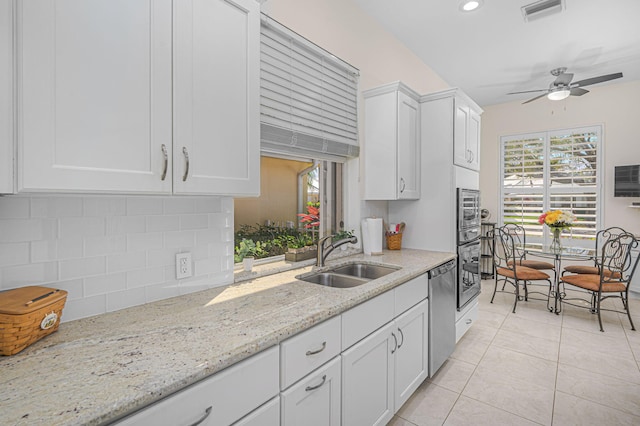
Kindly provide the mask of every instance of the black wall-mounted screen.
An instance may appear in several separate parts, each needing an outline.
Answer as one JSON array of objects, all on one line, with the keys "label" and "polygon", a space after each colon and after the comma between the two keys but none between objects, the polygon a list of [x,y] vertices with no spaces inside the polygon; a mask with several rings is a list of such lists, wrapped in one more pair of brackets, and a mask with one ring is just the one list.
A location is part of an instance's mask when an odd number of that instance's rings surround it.
[{"label": "black wall-mounted screen", "polygon": [[627,166],[615,166],[615,180],[614,197],[640,197],[640,165],[631,165]]}]

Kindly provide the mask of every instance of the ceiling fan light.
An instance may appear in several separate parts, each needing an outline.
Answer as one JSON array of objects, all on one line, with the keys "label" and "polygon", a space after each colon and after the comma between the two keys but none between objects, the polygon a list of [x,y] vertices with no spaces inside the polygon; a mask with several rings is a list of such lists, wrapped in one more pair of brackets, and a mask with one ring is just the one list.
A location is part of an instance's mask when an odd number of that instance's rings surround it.
[{"label": "ceiling fan light", "polygon": [[483,4],[483,0],[464,0],[460,1],[459,6],[460,10],[464,12],[469,12],[477,9]]},{"label": "ceiling fan light", "polygon": [[563,89],[559,89],[549,92],[547,95],[548,99],[551,100],[556,101],[566,99],[570,94],[570,90],[566,88],[561,88]]}]

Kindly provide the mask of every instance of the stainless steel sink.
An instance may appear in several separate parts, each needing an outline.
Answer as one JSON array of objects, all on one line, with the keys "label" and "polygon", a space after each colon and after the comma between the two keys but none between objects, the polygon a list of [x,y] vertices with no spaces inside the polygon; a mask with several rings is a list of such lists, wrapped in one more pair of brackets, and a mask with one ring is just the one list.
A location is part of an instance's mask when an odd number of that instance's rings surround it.
[{"label": "stainless steel sink", "polygon": [[355,287],[364,284],[370,280],[345,275],[337,274],[330,272],[321,272],[323,273],[318,273],[307,276],[299,276],[298,279],[308,282],[336,288],[346,288]]},{"label": "stainless steel sink", "polygon": [[379,265],[375,265],[363,263],[353,263],[341,266],[329,270],[296,277],[297,279],[308,282],[338,288],[348,288],[355,287],[397,271],[400,268]]},{"label": "stainless steel sink", "polygon": [[360,263],[354,263],[346,265],[330,270],[334,273],[369,279],[371,280],[376,279],[397,271],[399,268],[385,266]]}]

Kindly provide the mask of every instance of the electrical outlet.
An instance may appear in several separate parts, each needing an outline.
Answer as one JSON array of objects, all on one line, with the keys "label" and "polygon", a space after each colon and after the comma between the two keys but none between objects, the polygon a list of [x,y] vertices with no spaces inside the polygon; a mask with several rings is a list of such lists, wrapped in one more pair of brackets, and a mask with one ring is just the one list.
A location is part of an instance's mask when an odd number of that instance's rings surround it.
[{"label": "electrical outlet", "polygon": [[182,253],[176,253],[176,278],[181,279],[190,277],[193,275],[192,268],[192,261],[190,252],[186,252]]}]

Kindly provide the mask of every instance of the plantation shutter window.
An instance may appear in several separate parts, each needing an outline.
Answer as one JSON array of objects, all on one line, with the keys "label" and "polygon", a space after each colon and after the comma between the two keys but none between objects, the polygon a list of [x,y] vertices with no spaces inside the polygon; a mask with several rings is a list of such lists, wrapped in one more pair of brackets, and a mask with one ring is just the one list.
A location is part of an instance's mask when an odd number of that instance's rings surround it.
[{"label": "plantation shutter window", "polygon": [[569,210],[579,218],[569,230],[565,230],[564,235],[572,238],[574,245],[586,245],[594,238],[600,223],[600,200],[601,174],[600,169],[602,145],[602,130],[600,126],[501,137],[501,223],[517,223],[525,228],[528,240],[535,242],[547,242],[550,237],[550,230],[537,222],[538,216],[548,210]]},{"label": "plantation shutter window", "polygon": [[261,29],[261,148],[262,152],[341,161],[359,154],[357,127],[357,96],[358,70],[327,52],[274,20],[263,15]]}]

